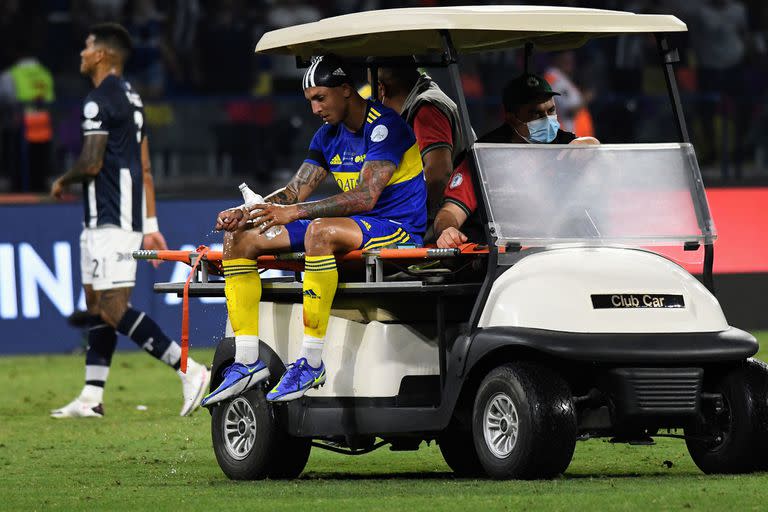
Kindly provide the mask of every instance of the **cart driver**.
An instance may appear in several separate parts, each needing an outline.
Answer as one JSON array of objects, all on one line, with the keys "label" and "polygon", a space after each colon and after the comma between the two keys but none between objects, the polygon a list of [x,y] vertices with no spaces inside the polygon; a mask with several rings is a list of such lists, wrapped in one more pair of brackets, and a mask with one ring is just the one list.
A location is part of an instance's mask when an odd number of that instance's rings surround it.
[{"label": "cart driver", "polygon": [[[224,231],[223,264],[227,309],[235,336],[235,361],[224,371],[222,384],[203,399],[203,405],[208,406],[244,392],[269,376],[268,368],[259,356],[258,316],[262,288],[256,260],[259,255],[289,251],[305,251],[303,294],[304,337],[301,352],[266,397],[273,401],[293,400],[325,382],[326,372],[321,356],[332,303],[337,288],[338,278],[334,253],[402,244],[421,245],[426,225],[426,188],[419,149],[412,131],[398,113],[376,102],[363,99],[354,88],[347,67],[337,56],[329,55],[315,59],[302,78],[304,94],[312,109],[324,122],[311,141],[306,159],[288,185],[266,197],[264,203],[219,212],[215,229]],[[305,202],[318,185],[331,174],[342,191],[325,199]],[[264,235],[272,226],[283,226],[282,231],[272,240]]]},{"label": "cart driver", "polygon": [[[494,143],[571,144],[600,144],[594,137],[578,137],[574,134],[560,129],[553,97],[560,94],[553,91],[548,82],[538,75],[524,74],[509,82],[504,89],[502,95],[505,117],[501,126],[479,138],[477,142]],[[468,164],[465,157],[454,172],[445,188],[443,202],[434,222],[434,233],[438,236],[437,245],[441,248],[454,248],[470,240],[483,240],[483,230],[476,211],[477,204],[471,176]]]},{"label": "cart driver", "polygon": [[[466,151],[466,142],[461,129],[457,105],[445,94],[430,76],[420,71],[412,57],[398,59],[387,65],[378,69],[378,93],[381,103],[399,112],[413,130],[420,148],[428,192],[428,215],[430,226],[440,205],[447,182],[454,169],[453,163]],[[369,72],[369,82],[373,81]]]}]

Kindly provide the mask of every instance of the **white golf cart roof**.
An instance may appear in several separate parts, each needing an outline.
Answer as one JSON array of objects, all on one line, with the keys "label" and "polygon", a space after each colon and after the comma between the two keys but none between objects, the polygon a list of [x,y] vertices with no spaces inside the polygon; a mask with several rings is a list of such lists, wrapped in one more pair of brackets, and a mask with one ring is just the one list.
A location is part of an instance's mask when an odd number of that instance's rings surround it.
[{"label": "white golf cart roof", "polygon": [[271,31],[263,35],[256,47],[256,53],[295,55],[303,58],[330,53],[346,57],[380,57],[429,54],[444,51],[439,31],[448,30],[454,45],[459,54],[525,46],[529,41],[544,52],[579,47],[591,38],[630,33],[658,33],[687,31],[686,25],[675,16],[637,14],[620,11],[580,8],[533,6],[505,6],[475,6],[389,9],[354,13]]}]

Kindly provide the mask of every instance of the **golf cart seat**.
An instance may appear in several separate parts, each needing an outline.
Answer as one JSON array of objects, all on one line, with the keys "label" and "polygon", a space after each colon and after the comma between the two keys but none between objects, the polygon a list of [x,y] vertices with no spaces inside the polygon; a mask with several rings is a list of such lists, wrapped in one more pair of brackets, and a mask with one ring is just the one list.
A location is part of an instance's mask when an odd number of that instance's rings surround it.
[{"label": "golf cart seat", "polygon": [[[388,248],[366,251],[358,250],[336,255],[340,276],[336,299],[365,297],[375,295],[378,301],[386,301],[386,297],[400,295],[396,301],[404,303],[403,293],[415,295],[421,301],[424,297],[474,295],[480,282],[455,283],[444,279],[433,279],[445,273],[426,271],[413,272],[408,269],[410,265],[427,261],[456,260],[459,266],[487,258],[489,251],[487,246],[469,243],[454,249],[441,249],[434,247],[410,248]],[[137,259],[173,261],[185,263],[193,268],[188,290],[189,296],[204,297],[224,297],[224,280],[217,277],[222,275],[221,261],[223,256],[222,251],[210,251],[202,246],[195,252],[167,250],[163,251],[146,250],[134,251],[133,256]],[[262,279],[263,300],[302,303],[301,273],[304,269],[304,254],[299,251],[258,257],[259,270],[279,270],[293,272],[295,275]],[[184,283],[156,283],[153,289],[159,293],[184,293]],[[401,271],[411,278],[404,280],[388,280],[387,268]]]}]

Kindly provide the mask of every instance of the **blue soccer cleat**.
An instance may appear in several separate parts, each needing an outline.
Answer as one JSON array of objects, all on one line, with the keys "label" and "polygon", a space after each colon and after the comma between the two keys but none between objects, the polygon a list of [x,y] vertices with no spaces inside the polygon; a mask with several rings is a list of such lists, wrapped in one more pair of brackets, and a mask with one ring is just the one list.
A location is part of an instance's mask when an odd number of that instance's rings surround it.
[{"label": "blue soccer cleat", "polygon": [[305,358],[300,358],[294,363],[290,364],[278,383],[267,395],[267,400],[272,401],[288,401],[296,399],[302,396],[310,389],[319,387],[325,383],[326,377],[325,365],[321,362],[320,368],[314,368],[310,366]]},{"label": "blue soccer cleat", "polygon": [[248,365],[235,362],[223,371],[223,380],[220,385],[203,399],[201,405],[207,407],[229,398],[236,396],[253,387],[268,377],[270,373],[268,368],[264,362],[259,360],[252,364]]}]

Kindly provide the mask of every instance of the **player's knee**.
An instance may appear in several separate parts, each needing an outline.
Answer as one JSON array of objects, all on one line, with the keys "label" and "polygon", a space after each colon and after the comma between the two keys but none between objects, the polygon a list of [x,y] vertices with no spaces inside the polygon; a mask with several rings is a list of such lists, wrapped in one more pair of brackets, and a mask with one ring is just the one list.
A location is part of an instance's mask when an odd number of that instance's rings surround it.
[{"label": "player's knee", "polygon": [[265,239],[264,235],[259,237],[253,229],[248,231],[232,232],[227,232],[224,234],[223,247],[223,254],[226,259],[242,258],[255,259],[265,251],[262,245]]},{"label": "player's knee", "polygon": [[327,249],[332,250],[335,237],[335,229],[331,223],[326,219],[320,218],[312,221],[308,226],[305,235],[305,248],[310,251],[314,249]]},{"label": "player's knee", "polygon": [[113,327],[117,326],[128,308],[127,297],[123,294],[121,289],[113,289],[102,292],[99,303],[99,313],[104,322]]},{"label": "player's knee", "polygon": [[113,311],[108,310],[104,309],[99,309],[99,315],[104,322],[112,327],[116,327],[119,322],[120,318],[115,315]]}]

